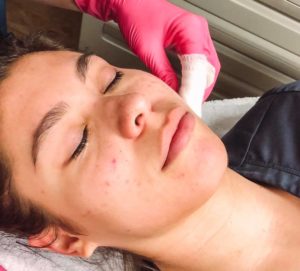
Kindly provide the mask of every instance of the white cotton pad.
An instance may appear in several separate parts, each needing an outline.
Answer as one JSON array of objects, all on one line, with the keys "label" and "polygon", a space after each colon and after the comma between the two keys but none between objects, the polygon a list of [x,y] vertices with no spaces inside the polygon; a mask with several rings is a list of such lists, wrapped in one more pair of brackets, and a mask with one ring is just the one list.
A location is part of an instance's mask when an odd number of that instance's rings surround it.
[{"label": "white cotton pad", "polygon": [[213,83],[215,74],[215,69],[208,61],[205,55],[199,54],[190,54],[188,55],[179,55],[180,60],[182,68],[182,79],[181,86],[179,92],[180,95],[197,115],[201,117],[202,111],[202,106],[205,90]]}]

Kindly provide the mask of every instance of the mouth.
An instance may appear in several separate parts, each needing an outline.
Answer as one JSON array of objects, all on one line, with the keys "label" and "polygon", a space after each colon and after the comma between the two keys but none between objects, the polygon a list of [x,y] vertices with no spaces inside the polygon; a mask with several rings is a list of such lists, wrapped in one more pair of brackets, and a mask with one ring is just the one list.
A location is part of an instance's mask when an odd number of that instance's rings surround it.
[{"label": "mouth", "polygon": [[176,121],[176,123],[174,119],[175,124],[177,123],[170,134],[166,136],[167,138],[167,154],[165,160],[163,164],[162,169],[166,169],[167,166],[173,162],[180,153],[187,145],[191,137],[192,133],[195,123],[195,118],[192,114],[188,112],[184,112]]}]

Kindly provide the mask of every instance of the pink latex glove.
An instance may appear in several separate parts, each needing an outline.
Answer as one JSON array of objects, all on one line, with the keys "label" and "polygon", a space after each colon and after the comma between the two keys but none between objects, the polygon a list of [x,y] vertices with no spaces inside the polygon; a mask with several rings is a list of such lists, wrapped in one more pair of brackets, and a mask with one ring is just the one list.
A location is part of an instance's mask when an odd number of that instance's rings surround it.
[{"label": "pink latex glove", "polygon": [[165,48],[169,48],[174,49],[179,56],[182,66],[182,83],[179,93],[199,116],[201,113],[201,104],[209,95],[212,90],[218,75],[220,68],[220,64],[213,44],[210,35],[207,22],[204,18],[188,12],[164,0],[75,0],[75,2],[82,11],[87,13],[104,21],[111,20],[117,22],[122,33],[129,46],[139,57],[153,73],[164,81],[174,89],[178,91],[178,82],[174,71],[165,53]]},{"label": "pink latex glove", "polygon": [[1,265],[0,267],[0,271],[6,271]]}]

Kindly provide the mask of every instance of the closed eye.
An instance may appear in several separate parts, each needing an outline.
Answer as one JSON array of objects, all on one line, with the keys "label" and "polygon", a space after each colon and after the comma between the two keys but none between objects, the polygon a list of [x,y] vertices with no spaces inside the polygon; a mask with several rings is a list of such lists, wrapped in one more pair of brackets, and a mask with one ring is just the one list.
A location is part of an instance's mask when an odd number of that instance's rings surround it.
[{"label": "closed eye", "polygon": [[115,85],[121,80],[124,74],[122,73],[124,72],[118,71],[117,71],[114,78],[113,79],[107,87],[103,93],[105,94],[106,93],[114,89]]},{"label": "closed eye", "polygon": [[88,142],[88,129],[86,125],[85,128],[84,128],[81,141],[74,152],[71,157],[71,160],[73,160],[77,158],[84,149],[86,146]]},{"label": "closed eye", "polygon": [[[86,125],[85,128],[84,128],[81,141],[74,152],[71,157],[71,160],[73,160],[77,158],[79,156],[86,146],[88,142],[88,128]],[[117,71],[114,78],[113,79],[107,87],[104,92],[104,94],[114,89],[115,85],[121,80],[124,74],[120,71]]]}]

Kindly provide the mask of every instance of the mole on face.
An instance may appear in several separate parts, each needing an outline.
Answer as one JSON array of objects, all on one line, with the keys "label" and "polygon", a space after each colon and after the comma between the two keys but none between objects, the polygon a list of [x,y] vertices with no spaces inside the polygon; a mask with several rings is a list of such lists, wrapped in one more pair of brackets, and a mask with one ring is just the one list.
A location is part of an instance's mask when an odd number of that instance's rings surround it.
[{"label": "mole on face", "polygon": [[[45,194],[45,190],[43,189],[41,189],[40,192],[43,196]],[[0,269],[0,271],[1,271],[1,270]]]}]

